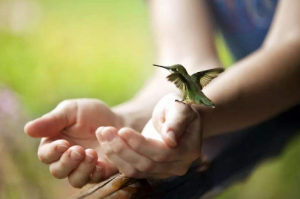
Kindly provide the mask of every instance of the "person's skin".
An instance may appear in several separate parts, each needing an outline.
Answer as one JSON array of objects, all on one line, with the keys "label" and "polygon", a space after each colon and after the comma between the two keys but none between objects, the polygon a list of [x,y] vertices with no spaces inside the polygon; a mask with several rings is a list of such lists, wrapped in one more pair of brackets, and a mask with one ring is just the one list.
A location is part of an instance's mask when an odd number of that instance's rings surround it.
[{"label": "person's skin", "polygon": [[[169,177],[175,175],[184,175],[193,161],[199,157],[201,153],[201,141],[202,137],[201,128],[201,120],[199,115],[193,108],[174,101],[181,97],[178,95],[170,94],[161,99],[155,108],[152,119],[146,125],[141,134],[130,128],[123,128],[119,130],[113,127],[100,127],[96,132],[97,137],[104,152],[111,162],[112,161],[119,171],[127,176],[137,178],[153,178],[157,179]],[[157,132],[165,132],[173,131],[178,133],[177,135],[180,141],[176,143],[177,147],[169,147],[174,145],[175,140],[169,139],[167,132],[161,135]]]},{"label": "person's skin", "polygon": [[[124,126],[130,127],[139,133],[151,117],[154,108],[158,101],[166,94],[177,91],[177,89],[165,79],[166,71],[158,69],[156,69],[154,76],[148,81],[144,87],[133,99],[110,110],[106,105],[99,101],[90,99],[68,100],[61,103],[51,112],[40,118],[28,123],[25,127],[25,131],[29,136],[37,138],[43,137],[38,152],[39,159],[45,164],[49,164],[50,171],[53,176],[60,179],[67,178],[72,186],[77,187],[83,187],[89,180],[91,172],[82,172],[85,171],[91,171],[93,165],[97,164],[92,173],[91,181],[96,182],[104,179],[117,172],[116,166],[109,161],[102,151],[95,135],[91,132],[100,126],[111,126],[118,129]],[[193,0],[186,4],[178,0],[170,0],[161,5],[158,1],[149,1],[149,7],[153,28],[155,32],[154,40],[156,44],[157,59],[156,63],[169,65],[170,64],[179,63],[184,64],[188,71],[193,72],[215,67],[220,67],[213,40],[214,36],[209,17],[204,4],[198,1]],[[97,151],[98,155],[98,162],[88,163],[84,160],[87,154],[86,148],[90,148],[89,152],[93,156]],[[158,19],[161,14],[161,6],[168,8],[170,17]],[[176,175],[187,169],[187,166],[181,168],[178,164],[174,164],[175,171],[169,175]],[[71,160],[71,152],[78,152],[82,157],[76,161]],[[184,40],[179,40],[183,33],[179,34],[176,27],[186,29]],[[193,151],[197,152],[202,142],[198,139],[198,143]],[[178,21],[177,27],[170,26],[166,29],[174,20]],[[176,43],[169,40],[169,37],[178,38]],[[182,111],[180,109],[177,115],[185,121],[185,117],[180,116]],[[193,10],[194,15],[190,17],[189,10]],[[162,142],[162,146],[171,149],[170,147]],[[171,141],[168,137],[164,136],[166,142]],[[182,148],[176,148],[176,153],[180,152]],[[124,133],[133,131],[126,128]],[[186,112],[187,107],[183,107],[183,112]],[[154,133],[148,130],[150,135],[154,135]],[[195,132],[195,136],[199,136],[199,132]],[[180,51],[181,47],[185,46],[184,50]],[[61,153],[57,148],[62,148]],[[170,12],[175,9],[177,12]],[[180,24],[187,27],[180,27]],[[168,47],[168,43],[173,46]],[[176,159],[179,157],[171,158],[170,159]],[[195,25],[191,24],[193,20]]]},{"label": "person's skin", "polygon": [[[201,136],[201,128],[204,127],[204,137],[220,134],[243,128],[265,120],[296,104],[300,99],[300,25],[297,21],[300,17],[300,2],[292,0],[280,1],[270,32],[263,46],[256,52],[237,63],[205,88],[204,92],[216,105],[216,110],[197,105],[192,108],[179,103],[174,103],[175,95],[170,95],[162,99],[156,106],[151,119],[140,134],[142,128],[150,117],[156,102],[166,93],[174,91],[174,87],[170,86],[163,77],[163,72],[158,72],[134,99],[129,102],[114,108],[112,112],[104,105],[96,101],[87,100],[82,104],[77,101],[66,102],[50,114],[26,125],[25,130],[32,137],[51,137],[43,138],[39,150],[39,156],[42,161],[49,164],[51,173],[58,178],[68,177],[71,185],[81,188],[91,177],[93,181],[98,181],[107,177],[119,170],[127,176],[138,178],[163,178],[173,175],[183,175],[189,167],[192,161],[200,156]],[[148,1],[158,56],[158,64],[170,65],[176,62],[185,65],[191,73],[201,70],[220,66],[213,44],[213,31],[204,1],[192,0],[183,1],[177,0],[152,0]],[[81,159],[72,162],[69,153],[75,151],[82,155]],[[96,151],[100,160],[88,164],[85,157],[89,154],[96,158]],[[91,127],[106,126],[110,127],[101,127],[95,132],[101,146],[100,148],[93,133],[89,134]],[[56,150],[60,144],[65,145],[66,152],[60,152]],[[97,172],[91,168],[97,164],[103,172]],[[77,106],[71,107],[72,103],[76,102]],[[133,128],[120,128],[126,125]],[[88,147],[96,150],[83,150]],[[96,120],[91,121],[87,115]],[[101,118],[110,118],[105,121]],[[157,84],[160,89],[158,93]]]},{"label": "person's skin", "polygon": [[234,131],[260,122],[270,118],[300,102],[300,25],[299,21],[300,15],[300,1],[288,0],[280,0],[272,26],[261,48],[246,58],[238,62],[217,79],[204,89],[205,94],[214,102],[217,104],[218,109],[215,110],[204,108],[200,106],[195,107],[201,115],[203,119],[204,133],[204,137]]}]

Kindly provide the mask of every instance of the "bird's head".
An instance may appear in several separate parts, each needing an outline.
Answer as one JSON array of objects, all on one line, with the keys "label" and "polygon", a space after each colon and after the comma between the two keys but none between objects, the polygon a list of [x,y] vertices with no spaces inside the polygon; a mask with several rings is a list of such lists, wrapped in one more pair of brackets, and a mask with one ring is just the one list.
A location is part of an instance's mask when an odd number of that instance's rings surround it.
[{"label": "bird's head", "polygon": [[175,73],[175,72],[183,74],[188,74],[186,70],[183,65],[178,64],[170,66],[164,66],[153,64],[155,66],[167,69],[170,73]]}]

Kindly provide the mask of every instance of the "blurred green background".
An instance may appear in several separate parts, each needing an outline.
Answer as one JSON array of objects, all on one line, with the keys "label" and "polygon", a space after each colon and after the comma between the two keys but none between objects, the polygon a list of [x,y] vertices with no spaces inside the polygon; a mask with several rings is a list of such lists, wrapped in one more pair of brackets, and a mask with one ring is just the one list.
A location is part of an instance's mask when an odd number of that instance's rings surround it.
[{"label": "blurred green background", "polygon": [[[31,118],[36,117],[52,109],[62,100],[72,98],[99,98],[111,106],[131,98],[151,75],[153,55],[149,25],[144,1],[98,0],[42,0],[38,1],[22,0],[0,0],[0,84],[5,85],[17,93]],[[278,199],[283,198],[300,198],[298,187],[300,183],[300,136],[289,145],[281,156],[267,161],[258,167],[251,177],[228,188],[218,199],[251,198]],[[58,189],[57,181],[48,174],[47,167],[38,163],[35,152],[38,141],[34,141],[33,147],[24,152],[11,163],[20,162],[21,166],[15,170],[25,170],[17,175],[25,175],[27,180],[41,191],[35,198],[55,198],[61,196],[56,190],[63,191],[62,187]],[[6,187],[1,189],[0,198],[30,198],[22,194],[29,190],[14,189],[16,184],[5,181],[10,177],[2,178],[2,184],[0,171],[0,187]],[[225,66],[229,66],[233,62],[221,38],[217,37],[216,41],[220,56]],[[0,161],[2,165],[8,164],[7,161]],[[24,160],[27,164],[21,164]]]}]

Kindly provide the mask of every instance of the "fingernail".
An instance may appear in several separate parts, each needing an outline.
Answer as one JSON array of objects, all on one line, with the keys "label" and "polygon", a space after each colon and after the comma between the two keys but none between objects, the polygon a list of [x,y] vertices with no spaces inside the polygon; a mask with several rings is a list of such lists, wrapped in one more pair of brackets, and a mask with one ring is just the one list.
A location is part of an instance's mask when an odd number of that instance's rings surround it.
[{"label": "fingernail", "polygon": [[101,132],[97,131],[96,133],[96,137],[97,137],[99,142],[101,143],[105,141],[104,137],[103,137]]},{"label": "fingernail", "polygon": [[56,147],[57,151],[62,153],[66,151],[68,148],[68,146],[64,145],[57,145]]},{"label": "fingernail", "polygon": [[90,155],[91,154],[86,154],[85,161],[88,163],[92,163],[94,160],[94,156]]},{"label": "fingernail", "polygon": [[172,146],[176,146],[177,145],[175,133],[172,131],[168,131],[167,134],[167,136],[172,143]]},{"label": "fingernail", "polygon": [[75,151],[71,151],[71,152],[70,156],[72,160],[80,160],[82,157],[79,153]]},{"label": "fingernail", "polygon": [[34,121],[30,121],[26,123],[25,126],[26,127],[32,124],[33,122]]},{"label": "fingernail", "polygon": [[109,130],[108,130],[104,132],[102,132],[102,134],[107,141],[110,142],[114,139],[114,137],[113,133]]},{"label": "fingernail", "polygon": [[102,171],[102,167],[98,166],[96,166],[96,172],[101,172]]}]

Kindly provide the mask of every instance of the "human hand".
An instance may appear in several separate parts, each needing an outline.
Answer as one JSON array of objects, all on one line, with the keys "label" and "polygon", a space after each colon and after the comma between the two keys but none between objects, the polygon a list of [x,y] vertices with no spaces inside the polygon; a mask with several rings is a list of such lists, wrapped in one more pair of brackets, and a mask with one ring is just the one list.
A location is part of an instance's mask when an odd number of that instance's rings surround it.
[{"label": "human hand", "polygon": [[99,146],[95,133],[96,129],[101,126],[112,126],[118,129],[122,127],[122,119],[112,111],[101,101],[93,99],[78,99],[74,100],[66,100],[61,103],[51,112],[37,119],[26,124],[25,131],[29,136],[36,138],[42,137],[38,152],[38,157],[42,163],[49,164],[50,171],[53,176],[59,179],[68,177],[69,183],[74,187],[79,188],[90,182],[98,182],[108,177],[117,172],[116,168],[106,157]]},{"label": "human hand", "polygon": [[184,175],[187,171],[193,161],[199,157],[201,153],[201,120],[199,114],[191,107],[174,101],[181,98],[175,95],[168,95],[161,100],[157,105],[153,113],[152,119],[146,125],[141,134],[130,128],[123,128],[119,130],[113,127],[100,127],[96,132],[97,136],[102,148],[109,160],[115,164],[119,171],[129,177],[138,178],[153,178],[160,179],[175,175]]}]

